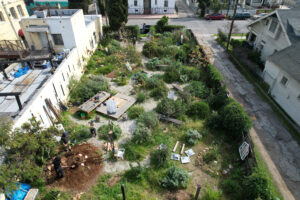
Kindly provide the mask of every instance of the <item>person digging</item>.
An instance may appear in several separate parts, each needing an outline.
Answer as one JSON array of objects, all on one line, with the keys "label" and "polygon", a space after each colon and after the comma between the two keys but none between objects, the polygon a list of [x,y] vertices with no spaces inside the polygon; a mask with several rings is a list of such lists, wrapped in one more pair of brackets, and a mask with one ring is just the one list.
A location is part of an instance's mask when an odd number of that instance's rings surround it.
[{"label": "person digging", "polygon": [[90,132],[92,136],[92,137],[96,137],[96,130],[95,125],[93,121],[91,121],[90,124]]},{"label": "person digging", "polygon": [[63,132],[62,135],[61,140],[64,146],[67,151],[71,151],[71,146],[70,146],[67,132]]},{"label": "person digging", "polygon": [[63,170],[61,166],[61,159],[58,155],[57,158],[56,156],[52,163],[54,166],[55,171],[56,173],[56,177],[59,178],[63,178],[65,175]]}]

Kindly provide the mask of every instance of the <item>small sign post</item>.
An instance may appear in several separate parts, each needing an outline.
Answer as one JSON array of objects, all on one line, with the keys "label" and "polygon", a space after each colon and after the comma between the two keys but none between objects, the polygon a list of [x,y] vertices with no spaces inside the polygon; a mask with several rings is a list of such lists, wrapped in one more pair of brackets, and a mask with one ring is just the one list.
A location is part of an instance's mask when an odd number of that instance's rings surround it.
[{"label": "small sign post", "polygon": [[249,153],[249,149],[250,145],[246,142],[243,142],[241,146],[239,148],[239,152],[241,160],[243,160],[247,157]]}]

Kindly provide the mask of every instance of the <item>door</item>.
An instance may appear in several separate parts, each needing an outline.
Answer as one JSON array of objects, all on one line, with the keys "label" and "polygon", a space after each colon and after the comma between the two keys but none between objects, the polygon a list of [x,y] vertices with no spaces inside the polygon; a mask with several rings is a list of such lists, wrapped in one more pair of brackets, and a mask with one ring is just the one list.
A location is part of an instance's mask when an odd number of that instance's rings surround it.
[{"label": "door", "polygon": [[43,51],[44,50],[48,50],[48,46],[49,48],[48,43],[47,34],[44,32],[39,32],[39,36],[41,43]]},{"label": "door", "polygon": [[144,0],[144,14],[151,14],[151,0]]}]

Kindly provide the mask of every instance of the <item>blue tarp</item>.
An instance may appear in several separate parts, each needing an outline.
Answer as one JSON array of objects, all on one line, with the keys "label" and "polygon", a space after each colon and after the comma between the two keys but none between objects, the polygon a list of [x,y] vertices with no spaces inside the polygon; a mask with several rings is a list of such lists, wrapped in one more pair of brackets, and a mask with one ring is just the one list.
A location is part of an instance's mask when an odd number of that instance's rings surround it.
[{"label": "blue tarp", "polygon": [[17,78],[18,78],[27,73],[29,69],[29,68],[27,65],[26,67],[20,68],[19,68],[17,72],[14,73],[14,77]]},{"label": "blue tarp", "polygon": [[17,183],[16,186],[17,186],[17,190],[15,190],[11,192],[6,192],[6,196],[9,197],[5,199],[8,200],[24,200],[24,199],[31,187],[31,186],[25,183]]}]

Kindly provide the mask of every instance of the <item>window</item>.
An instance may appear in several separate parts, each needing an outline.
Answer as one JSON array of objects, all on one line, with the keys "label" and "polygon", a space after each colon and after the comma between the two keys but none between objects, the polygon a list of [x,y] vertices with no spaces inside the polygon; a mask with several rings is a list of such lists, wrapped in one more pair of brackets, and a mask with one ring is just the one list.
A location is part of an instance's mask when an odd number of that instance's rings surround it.
[{"label": "window", "polygon": [[300,93],[297,98],[300,102]]},{"label": "window", "polygon": [[2,12],[0,10],[0,21],[5,21],[5,19]]},{"label": "window", "polygon": [[58,95],[54,84],[52,83],[55,93],[56,97],[58,97]]},{"label": "window", "polygon": [[62,75],[63,79],[65,82],[65,78],[63,72]]},{"label": "window", "polygon": [[10,8],[10,12],[12,16],[14,19],[18,19],[15,9],[12,7]]},{"label": "window", "polygon": [[60,34],[52,34],[52,35],[54,42],[55,45],[64,45],[62,35]]},{"label": "window", "polygon": [[137,6],[138,4],[137,0],[134,0],[134,6]]},{"label": "window", "polygon": [[155,0],[155,5],[157,5],[157,0]]},{"label": "window", "polygon": [[18,5],[17,8],[20,16],[24,16],[24,13],[22,8],[21,5]]},{"label": "window", "polygon": [[64,89],[63,91],[63,86],[60,84],[63,95],[64,96],[65,96]]},{"label": "window", "polygon": [[69,65],[68,66],[69,71],[71,74],[71,69]]},{"label": "window", "polygon": [[164,0],[164,7],[168,7],[168,0]]},{"label": "window", "polygon": [[269,31],[274,34],[276,30],[278,23],[277,21],[273,20],[272,21],[269,27]]},{"label": "window", "polygon": [[281,80],[281,84],[285,86],[286,86],[286,85],[288,81],[288,80],[284,75]]}]

